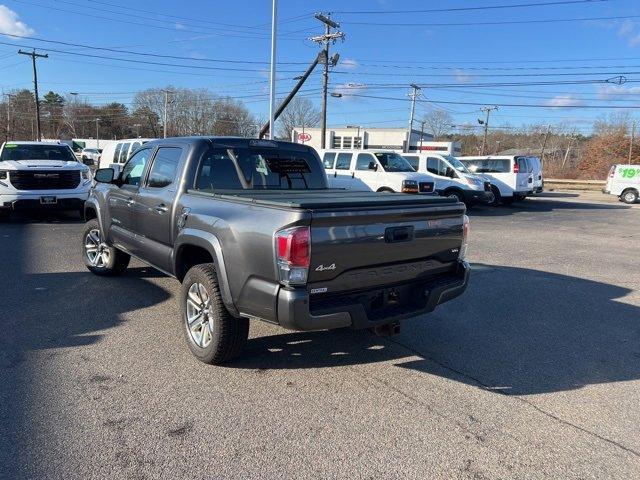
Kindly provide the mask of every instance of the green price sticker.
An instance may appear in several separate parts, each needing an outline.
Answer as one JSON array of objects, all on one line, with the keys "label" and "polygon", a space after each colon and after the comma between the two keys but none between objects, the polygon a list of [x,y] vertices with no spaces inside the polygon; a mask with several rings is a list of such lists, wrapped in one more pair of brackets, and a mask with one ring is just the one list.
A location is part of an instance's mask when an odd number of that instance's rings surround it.
[{"label": "green price sticker", "polygon": [[16,148],[19,146],[16,144],[5,144],[5,148]]},{"label": "green price sticker", "polygon": [[627,178],[632,179],[630,178],[640,177],[640,169],[632,168],[623,168],[619,170],[623,178]]}]

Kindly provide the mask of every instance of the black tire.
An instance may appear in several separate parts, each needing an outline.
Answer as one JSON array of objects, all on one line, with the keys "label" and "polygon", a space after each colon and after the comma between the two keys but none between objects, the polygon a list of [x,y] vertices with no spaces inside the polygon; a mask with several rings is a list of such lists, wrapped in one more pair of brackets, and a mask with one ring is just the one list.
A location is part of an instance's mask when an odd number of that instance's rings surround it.
[{"label": "black tire", "polygon": [[[238,356],[245,347],[249,332],[249,319],[245,317],[237,318],[230,314],[223,302],[213,263],[195,265],[187,273],[183,280],[180,300],[182,312],[182,326],[187,344],[193,355],[199,360],[205,363],[218,365]],[[197,319],[189,325],[189,311],[190,307],[194,313],[191,317]],[[204,287],[206,295],[200,293],[198,286]],[[195,305],[200,305],[200,316]],[[207,337],[210,342],[205,345]],[[195,290],[196,296],[192,296]]]},{"label": "black tire", "polygon": [[386,187],[382,187],[377,190],[378,193],[394,193],[394,190],[390,188]]},{"label": "black tire", "polygon": [[[88,270],[97,275],[102,276],[115,276],[120,275],[127,269],[130,259],[129,255],[113,247],[107,245],[102,240],[103,236],[100,230],[100,226],[96,218],[85,223],[85,227],[82,236],[82,249],[84,262]],[[87,246],[88,244],[97,244],[98,251],[94,255],[101,255],[101,259],[96,261],[94,256]],[[96,230],[98,234],[97,240],[95,234]],[[90,239],[90,234],[94,233]]]},{"label": "black tire", "polygon": [[637,202],[639,197],[639,194],[637,190],[632,189],[628,189],[623,192],[620,197],[621,201],[622,201],[627,204],[633,204]]},{"label": "black tire", "polygon": [[487,205],[491,206],[498,206],[500,203],[502,198],[498,187],[492,184],[491,189],[491,190],[494,196],[494,199]]},{"label": "black tire", "polygon": [[463,203],[465,203],[464,196],[462,192],[455,190],[444,191],[444,196],[447,197],[452,198],[456,198],[458,202]]}]

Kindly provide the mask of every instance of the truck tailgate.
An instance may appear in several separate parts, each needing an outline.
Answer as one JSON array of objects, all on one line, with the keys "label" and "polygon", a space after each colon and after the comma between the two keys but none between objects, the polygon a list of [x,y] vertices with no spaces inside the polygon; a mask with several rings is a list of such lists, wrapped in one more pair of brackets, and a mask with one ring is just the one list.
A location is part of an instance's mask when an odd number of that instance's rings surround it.
[{"label": "truck tailgate", "polygon": [[465,207],[460,203],[422,202],[417,199],[415,204],[385,205],[345,209],[313,210],[311,224],[311,261],[309,275],[309,289],[311,293],[333,293],[394,284],[447,272],[455,268],[462,239],[462,221]]}]

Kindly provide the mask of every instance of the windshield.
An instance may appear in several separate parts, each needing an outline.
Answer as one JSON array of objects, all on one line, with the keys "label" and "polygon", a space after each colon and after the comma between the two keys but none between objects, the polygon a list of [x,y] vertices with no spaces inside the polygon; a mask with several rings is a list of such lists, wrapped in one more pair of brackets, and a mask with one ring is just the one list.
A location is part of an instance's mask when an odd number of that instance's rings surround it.
[{"label": "windshield", "polygon": [[0,161],[17,160],[39,160],[62,161],[76,162],[77,159],[68,146],[64,145],[25,144],[16,144],[6,143],[0,156]]},{"label": "windshield", "polygon": [[374,154],[383,167],[386,172],[414,172],[414,169],[405,158],[395,153],[374,153]]},{"label": "windshield", "polygon": [[278,149],[254,148],[212,148],[204,157],[200,165],[196,181],[196,189],[206,191],[251,189],[256,190],[327,189],[326,176],[319,162],[311,153]]},{"label": "windshield", "polygon": [[458,171],[464,173],[471,173],[465,165],[456,158],[452,156],[447,155],[443,155],[443,159],[444,157],[451,165],[454,168]]}]

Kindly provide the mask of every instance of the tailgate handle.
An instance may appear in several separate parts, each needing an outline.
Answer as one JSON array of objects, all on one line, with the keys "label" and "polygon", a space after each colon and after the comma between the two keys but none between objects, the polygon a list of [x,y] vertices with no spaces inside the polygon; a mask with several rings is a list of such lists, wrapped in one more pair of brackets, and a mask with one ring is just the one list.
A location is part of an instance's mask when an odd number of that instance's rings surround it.
[{"label": "tailgate handle", "polygon": [[406,226],[404,227],[392,227],[386,228],[385,233],[385,243],[403,242],[413,240],[414,234],[414,226]]}]

